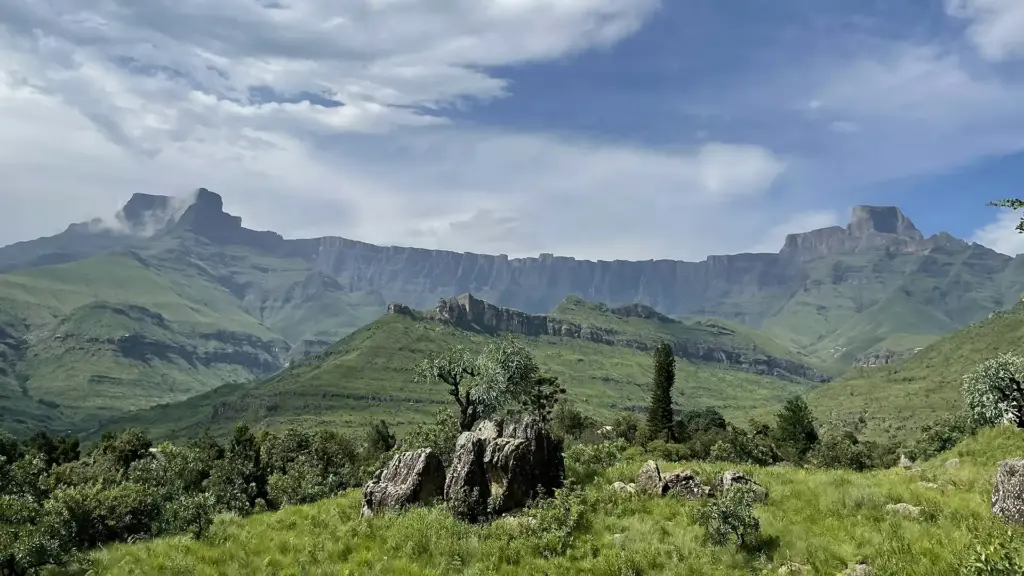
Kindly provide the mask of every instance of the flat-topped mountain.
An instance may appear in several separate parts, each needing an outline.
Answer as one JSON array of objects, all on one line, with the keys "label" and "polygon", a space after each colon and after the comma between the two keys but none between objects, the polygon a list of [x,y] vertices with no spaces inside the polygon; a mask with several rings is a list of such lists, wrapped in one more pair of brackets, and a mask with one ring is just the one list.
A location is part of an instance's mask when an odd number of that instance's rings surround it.
[{"label": "flat-topped mountain", "polygon": [[[431,308],[455,294],[470,294],[501,309],[551,317],[571,294],[629,315],[656,314],[666,326],[679,319],[691,328],[703,320],[738,329],[754,328],[786,352],[771,357],[794,359],[833,377],[873,354],[905,355],[950,332],[1015,303],[1024,288],[1024,261],[942,234],[925,237],[897,207],[855,206],[848,226],[790,234],[779,253],[719,255],[700,261],[588,261],[548,254],[524,258],[376,245],[338,237],[291,240],[271,231],[248,230],[214,191],[201,189],[187,199],[135,194],[114,217],[71,225],[61,234],[0,248],[0,326],[6,345],[0,361],[11,399],[1,402],[20,405],[21,422],[27,425],[41,413],[52,422],[74,423],[160,402],[174,402],[227,381],[255,379],[320,350],[385,313],[390,301],[418,310]],[[53,337],[74,318],[104,318],[88,330]],[[215,351],[238,341],[254,350],[247,360]],[[128,354],[117,342],[144,342],[146,355]],[[509,322],[537,322],[509,315]],[[127,316],[114,313],[114,307],[132,311]]]}]

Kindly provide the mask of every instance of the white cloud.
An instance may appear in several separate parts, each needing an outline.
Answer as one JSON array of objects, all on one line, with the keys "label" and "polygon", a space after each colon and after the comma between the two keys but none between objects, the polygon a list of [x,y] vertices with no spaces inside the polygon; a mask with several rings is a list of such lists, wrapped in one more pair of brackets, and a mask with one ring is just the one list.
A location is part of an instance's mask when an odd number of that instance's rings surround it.
[{"label": "white cloud", "polygon": [[[820,182],[838,182],[849,188],[903,177],[951,170],[990,156],[1014,153],[1024,148],[1024,83],[995,74],[990,70],[972,65],[969,60],[947,49],[934,45],[889,42],[852,60],[834,61],[821,69],[806,74],[814,79],[811,93],[821,104],[814,112],[823,118],[838,119],[847,129],[856,126],[857,138],[843,134],[823,142],[808,154]],[[837,120],[828,125],[832,131],[837,131]]]},{"label": "white cloud", "polygon": [[981,244],[1003,254],[1014,256],[1024,253],[1024,235],[1017,231],[1016,228],[1021,218],[1021,213],[1006,209],[1002,209],[994,221],[976,230],[971,237],[971,241]]},{"label": "white cloud", "polygon": [[994,61],[1002,61],[1024,57],[1024,3],[1019,0],[946,0],[946,10],[951,16],[969,21],[966,33],[968,38],[984,58]]},{"label": "white cloud", "polygon": [[[0,171],[5,177],[0,216],[0,243],[56,232],[68,223],[112,212],[133,193],[182,194],[201,185],[224,194],[228,210],[243,216],[250,227],[273,229],[292,237],[339,235],[376,243],[526,255],[548,252],[594,258],[691,258],[741,249],[785,212],[785,206],[764,197],[788,162],[760,146],[712,142],[690,149],[661,149],[450,124],[445,112],[470,100],[509,96],[509,86],[480,68],[557,58],[611,44],[633,33],[658,7],[658,0],[450,0],[445,2],[293,0],[283,8],[264,8],[248,0],[127,2],[122,0],[34,1],[0,4],[0,75]],[[309,102],[308,92],[343,101],[345,106],[331,107]],[[276,93],[275,103],[252,94]]]}]

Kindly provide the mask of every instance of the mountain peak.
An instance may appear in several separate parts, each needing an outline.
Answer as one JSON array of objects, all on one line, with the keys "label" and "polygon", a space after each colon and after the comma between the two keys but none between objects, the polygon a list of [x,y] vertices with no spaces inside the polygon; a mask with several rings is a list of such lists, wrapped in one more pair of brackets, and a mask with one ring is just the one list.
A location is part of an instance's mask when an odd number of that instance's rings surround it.
[{"label": "mountain peak", "polygon": [[924,236],[915,226],[911,220],[904,214],[900,208],[893,206],[875,206],[859,205],[853,207],[850,222],[847,229],[853,236],[862,237],[872,233],[893,235],[915,240],[923,240]]},{"label": "mountain peak", "polygon": [[171,198],[167,196],[139,193],[135,193],[123,207],[120,211],[120,215],[128,226],[134,229],[140,229],[146,227],[153,214],[162,214],[167,212],[171,205]]}]

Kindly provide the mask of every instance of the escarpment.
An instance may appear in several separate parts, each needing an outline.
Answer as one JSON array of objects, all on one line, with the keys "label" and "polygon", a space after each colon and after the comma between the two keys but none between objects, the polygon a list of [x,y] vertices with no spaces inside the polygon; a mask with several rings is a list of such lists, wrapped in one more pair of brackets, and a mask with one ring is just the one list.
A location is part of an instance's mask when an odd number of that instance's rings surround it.
[{"label": "escarpment", "polygon": [[[662,339],[642,336],[609,326],[583,323],[553,315],[532,314],[509,308],[500,307],[469,294],[456,297],[440,300],[430,315],[437,322],[468,330],[492,334],[511,333],[529,337],[554,337],[575,339],[612,346],[619,346],[650,352]],[[715,341],[666,336],[677,356],[694,361],[722,364],[748,372],[787,379],[800,379],[825,383],[830,378],[814,368],[793,360],[731,348]],[[612,316],[622,319],[639,318],[682,327],[691,326],[660,313],[648,306],[635,304],[613,308],[601,307]],[[388,313],[415,317],[415,312],[407,305],[392,302],[388,307]]]}]

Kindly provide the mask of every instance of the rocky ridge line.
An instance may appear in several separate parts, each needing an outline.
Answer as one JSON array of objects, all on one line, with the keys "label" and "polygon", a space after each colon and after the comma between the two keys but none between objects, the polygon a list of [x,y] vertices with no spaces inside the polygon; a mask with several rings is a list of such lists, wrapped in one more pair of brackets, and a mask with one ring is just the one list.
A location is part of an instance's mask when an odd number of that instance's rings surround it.
[{"label": "rocky ridge line", "polygon": [[[521,311],[497,306],[467,293],[454,298],[440,299],[434,311],[435,321],[457,327],[493,333],[511,333],[529,337],[548,336],[576,339],[605,345],[626,347],[649,352],[657,344],[626,337],[611,327],[589,326],[547,315],[526,313]],[[817,382],[827,382],[829,377],[812,368],[790,360],[776,357],[752,358],[736,352],[701,342],[673,341],[672,346],[676,356],[690,360],[722,364],[748,372],[785,379],[802,379]],[[617,316],[654,319],[660,322],[678,322],[644,305],[630,305],[609,310]],[[415,317],[416,313],[409,307],[400,303],[390,303],[387,313]]]}]

